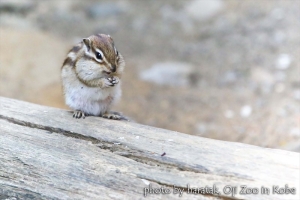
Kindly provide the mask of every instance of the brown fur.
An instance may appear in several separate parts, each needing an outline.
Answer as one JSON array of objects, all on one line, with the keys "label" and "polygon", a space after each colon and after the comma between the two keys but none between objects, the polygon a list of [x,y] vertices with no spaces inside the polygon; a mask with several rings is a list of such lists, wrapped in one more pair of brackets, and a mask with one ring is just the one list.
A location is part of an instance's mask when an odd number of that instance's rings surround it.
[{"label": "brown fur", "polygon": [[79,51],[82,47],[82,42],[72,48],[69,52],[74,52],[75,53],[79,52]]},{"label": "brown fur", "polygon": [[66,65],[73,66],[74,66],[74,61],[69,57],[67,57],[64,61],[63,65],[62,66],[62,67]]},{"label": "brown fur", "polygon": [[[120,78],[125,66],[125,62],[121,54],[117,55],[113,40],[109,35],[98,34],[83,39],[80,43],[76,45],[70,50],[68,55],[63,64],[61,78],[62,76],[63,88],[67,105],[74,109],[74,117],[79,118],[88,115],[100,116],[106,118],[119,120],[120,119],[125,119],[120,115],[116,113],[110,112],[111,106],[120,98],[121,94]],[[102,52],[104,59],[96,58],[97,55],[95,54],[97,49]]]},{"label": "brown fur", "polygon": [[[102,34],[99,34],[91,36],[92,42],[92,46],[101,50],[109,63],[115,64],[116,62],[116,57],[114,49],[114,43],[112,39],[112,38],[107,35]],[[95,49],[92,50],[95,52]]]},{"label": "brown fur", "polygon": [[[91,60],[95,62],[96,64],[100,63],[95,58],[90,56],[91,55],[84,55],[84,51],[80,52],[83,48],[84,45],[88,45],[89,51],[92,51],[92,54],[96,53],[96,49],[97,49],[101,50],[105,57],[108,62],[108,63],[104,62],[103,61],[102,66],[106,68],[108,72],[112,69],[110,65],[114,65],[117,67],[117,71],[106,76],[111,77],[116,76],[120,78],[121,78],[122,72],[119,72],[118,68],[124,60],[121,54],[119,54],[119,56],[116,55],[115,48],[113,40],[109,35],[101,34],[96,34],[98,35],[93,35],[88,38],[90,42],[90,44],[86,44],[82,41],[73,47],[69,52],[70,53],[72,52],[76,54],[81,56],[76,57],[73,61],[69,56],[65,59],[62,67],[67,65],[72,66],[73,69],[76,65],[77,61],[83,56],[84,56],[86,60]],[[83,83],[90,86],[89,81],[83,81],[78,77],[79,80]],[[94,85],[94,83],[96,81],[92,81]]]}]

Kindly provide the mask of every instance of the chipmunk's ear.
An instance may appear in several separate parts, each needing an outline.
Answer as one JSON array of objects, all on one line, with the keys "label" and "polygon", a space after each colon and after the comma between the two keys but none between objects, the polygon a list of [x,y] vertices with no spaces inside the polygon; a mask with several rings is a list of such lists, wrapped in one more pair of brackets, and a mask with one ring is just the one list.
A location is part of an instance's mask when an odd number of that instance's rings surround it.
[{"label": "chipmunk's ear", "polygon": [[110,41],[113,42],[113,38],[109,35],[107,35]]},{"label": "chipmunk's ear", "polygon": [[83,42],[85,45],[87,49],[87,51],[89,51],[91,47],[91,40],[89,38],[85,38],[84,37]]}]

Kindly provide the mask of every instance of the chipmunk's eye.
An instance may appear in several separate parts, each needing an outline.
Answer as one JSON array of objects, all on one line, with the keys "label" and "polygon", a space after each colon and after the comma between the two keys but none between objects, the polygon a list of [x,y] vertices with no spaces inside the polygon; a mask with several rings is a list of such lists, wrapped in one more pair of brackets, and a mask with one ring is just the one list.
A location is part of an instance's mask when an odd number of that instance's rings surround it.
[{"label": "chipmunk's eye", "polygon": [[96,57],[98,60],[102,60],[103,58],[101,53],[97,52],[96,53]]}]

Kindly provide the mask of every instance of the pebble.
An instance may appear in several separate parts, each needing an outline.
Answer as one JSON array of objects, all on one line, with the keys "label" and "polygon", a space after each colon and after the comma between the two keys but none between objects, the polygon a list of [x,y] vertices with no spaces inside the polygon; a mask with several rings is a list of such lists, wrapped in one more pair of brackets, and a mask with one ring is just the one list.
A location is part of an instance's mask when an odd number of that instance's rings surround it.
[{"label": "pebble", "polygon": [[207,131],[207,126],[204,124],[198,124],[196,127],[196,128],[200,134],[205,134]]},{"label": "pebble", "polygon": [[291,56],[287,54],[281,54],[277,59],[276,68],[281,70],[285,70],[289,68],[292,60],[291,61]]},{"label": "pebble", "polygon": [[299,127],[295,127],[290,130],[290,135],[300,137],[300,128]]},{"label": "pebble", "polygon": [[251,79],[255,82],[259,84],[272,85],[275,83],[275,79],[273,75],[267,70],[263,68],[256,67],[256,68],[251,69]]},{"label": "pebble", "polygon": [[274,77],[276,81],[284,81],[286,78],[286,73],[283,71],[277,71],[274,73]]},{"label": "pebble", "polygon": [[272,10],[271,13],[271,17],[277,20],[280,20],[284,18],[284,13],[283,9],[279,8],[276,8]]},{"label": "pebble", "polygon": [[218,125],[216,123],[212,122],[207,122],[209,123],[198,123],[196,126],[196,130],[197,130],[199,135],[204,135],[208,134],[207,135],[211,133],[212,132],[216,132],[220,131]]},{"label": "pebble", "polygon": [[0,3],[0,12],[2,11],[18,13],[26,13],[30,11],[35,5],[35,3],[31,0],[21,0],[23,1],[17,0],[1,0]]},{"label": "pebble", "polygon": [[228,118],[233,118],[234,116],[234,112],[231,110],[226,110],[224,114],[225,117]]},{"label": "pebble", "polygon": [[293,92],[293,98],[296,100],[300,100],[300,89],[296,90]]},{"label": "pebble", "polygon": [[242,107],[240,111],[240,115],[245,118],[249,117],[251,115],[252,111],[252,107],[250,105],[246,105]]},{"label": "pebble", "polygon": [[193,73],[193,68],[190,64],[186,63],[168,62],[164,62],[166,63],[159,63],[155,64],[150,68],[140,73],[140,79],[146,81],[155,83],[159,85],[181,86],[185,86],[189,85],[191,76],[194,72]]},{"label": "pebble", "polygon": [[196,20],[205,20],[210,18],[219,12],[224,6],[223,7],[224,4],[222,0],[212,0],[206,1],[196,0],[192,0],[194,1],[190,1],[185,7],[184,11],[192,18]]},{"label": "pebble", "polygon": [[234,71],[229,71],[227,72],[226,72],[223,78],[223,82],[226,83],[235,83],[238,79],[238,74]]},{"label": "pebble", "polygon": [[275,91],[278,93],[280,93],[284,92],[286,88],[285,86],[286,85],[282,83],[278,83],[275,87]]},{"label": "pebble", "polygon": [[277,31],[274,35],[273,38],[275,43],[279,44],[283,44],[281,43],[285,42],[286,38],[287,37],[285,33],[281,31]]},{"label": "pebble", "polygon": [[123,13],[125,11],[124,8],[115,3],[100,3],[96,4],[92,4],[94,5],[88,7],[86,10],[87,15],[91,18],[94,18],[107,17],[119,15]]}]

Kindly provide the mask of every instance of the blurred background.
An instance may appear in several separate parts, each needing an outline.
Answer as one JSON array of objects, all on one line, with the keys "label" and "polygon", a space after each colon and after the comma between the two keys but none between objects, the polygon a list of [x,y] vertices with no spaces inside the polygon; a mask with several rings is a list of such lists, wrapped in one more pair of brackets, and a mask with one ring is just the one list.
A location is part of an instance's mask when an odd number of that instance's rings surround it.
[{"label": "blurred background", "polygon": [[0,0],[0,95],[49,106],[68,109],[64,104],[60,80],[60,69],[69,49],[80,40],[95,33],[106,33],[113,37],[117,47],[127,62],[123,79],[123,97],[115,109],[122,112],[139,123],[199,136],[221,140],[240,142],[265,147],[285,149],[300,152],[300,0],[164,0],[106,0],[98,1],[88,0],[84,1],[64,0],[42,1],[28,0]]}]

